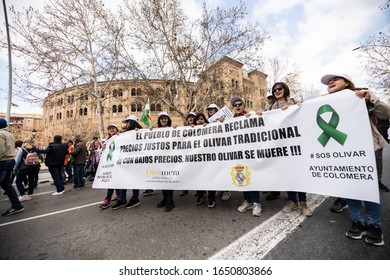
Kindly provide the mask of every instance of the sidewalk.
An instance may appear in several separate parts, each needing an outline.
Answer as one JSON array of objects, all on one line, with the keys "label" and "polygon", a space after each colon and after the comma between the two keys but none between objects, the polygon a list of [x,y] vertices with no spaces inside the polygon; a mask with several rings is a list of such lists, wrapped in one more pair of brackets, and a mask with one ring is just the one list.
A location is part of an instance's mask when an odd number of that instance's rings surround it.
[{"label": "sidewalk", "polygon": [[39,173],[39,177],[38,184],[41,184],[51,182],[53,181],[49,171],[48,172],[48,167],[43,163],[42,165]]}]

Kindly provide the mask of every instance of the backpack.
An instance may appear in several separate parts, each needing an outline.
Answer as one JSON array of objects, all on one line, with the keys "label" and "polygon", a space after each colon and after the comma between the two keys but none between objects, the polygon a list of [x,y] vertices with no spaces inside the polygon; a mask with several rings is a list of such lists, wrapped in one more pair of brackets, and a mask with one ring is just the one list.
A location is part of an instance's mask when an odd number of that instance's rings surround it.
[{"label": "backpack", "polygon": [[26,166],[31,166],[39,164],[39,159],[40,161],[38,154],[35,152],[31,152],[33,151],[28,152],[27,150],[23,148],[27,153],[26,157],[27,158],[23,159]]}]

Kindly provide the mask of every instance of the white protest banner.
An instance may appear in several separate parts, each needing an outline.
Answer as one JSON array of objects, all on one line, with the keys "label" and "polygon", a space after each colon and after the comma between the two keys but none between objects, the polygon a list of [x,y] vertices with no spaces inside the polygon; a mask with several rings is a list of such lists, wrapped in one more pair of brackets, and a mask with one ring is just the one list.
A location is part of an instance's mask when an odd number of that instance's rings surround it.
[{"label": "white protest banner", "polygon": [[222,120],[223,121],[227,119],[233,118],[233,114],[232,113],[227,106],[225,106],[222,108],[216,113],[209,118],[208,119],[209,123],[220,121]]},{"label": "white protest banner", "polygon": [[231,118],[222,123],[218,122],[205,126],[145,129],[123,133],[108,141],[102,155],[93,185],[94,188],[220,190],[245,191],[257,190],[266,191],[297,191],[370,201],[379,202],[378,183],[371,131],[365,102],[348,89],[338,93],[313,99],[298,105],[291,106],[285,110],[275,110],[266,112],[261,116]]}]

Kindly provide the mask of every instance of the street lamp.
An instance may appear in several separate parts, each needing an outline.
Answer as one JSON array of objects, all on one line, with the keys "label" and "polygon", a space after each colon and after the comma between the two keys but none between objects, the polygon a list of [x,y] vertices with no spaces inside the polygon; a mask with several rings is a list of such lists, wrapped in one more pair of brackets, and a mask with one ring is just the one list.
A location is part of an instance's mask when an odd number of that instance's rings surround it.
[{"label": "street lamp", "polygon": [[5,20],[7,38],[8,52],[8,64],[9,62],[8,69],[8,94],[7,105],[6,116],[6,120],[9,124],[10,120],[11,109],[12,99],[12,60],[11,45],[9,28],[7,12],[6,4],[5,0],[2,0],[3,4]]},{"label": "street lamp", "polygon": [[35,128],[32,130],[32,137],[35,138],[37,131]]}]

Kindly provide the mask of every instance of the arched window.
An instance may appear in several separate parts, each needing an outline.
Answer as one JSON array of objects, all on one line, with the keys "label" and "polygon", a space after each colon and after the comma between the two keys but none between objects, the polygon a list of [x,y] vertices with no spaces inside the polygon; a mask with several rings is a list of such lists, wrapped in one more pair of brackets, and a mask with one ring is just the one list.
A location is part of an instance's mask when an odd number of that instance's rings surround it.
[{"label": "arched window", "polygon": [[161,104],[157,104],[156,107],[156,111],[160,111],[158,112],[162,111],[162,107]]},{"label": "arched window", "polygon": [[142,105],[143,104],[139,103],[137,105],[137,112],[141,112],[143,109],[142,110]]},{"label": "arched window", "polygon": [[73,115],[73,110],[71,110],[70,112],[70,116],[72,119]]},{"label": "arched window", "polygon": [[113,95],[112,95],[115,99],[117,96],[117,89],[114,89],[113,91]]},{"label": "arched window", "polygon": [[136,112],[136,108],[137,110],[136,104],[132,103],[134,104],[131,104],[131,110],[132,112]]},{"label": "arched window", "polygon": [[118,89],[118,97],[122,97],[123,95],[123,91],[120,87],[120,89]]},{"label": "arched window", "polygon": [[122,113],[123,112],[123,108],[122,105],[118,105],[118,113]]},{"label": "arched window", "polygon": [[117,113],[117,107],[118,106],[114,105],[112,107],[112,113]]},{"label": "arched window", "polygon": [[137,96],[141,96],[142,95],[142,91],[141,88],[137,88]]},{"label": "arched window", "polygon": [[150,111],[156,111],[156,106],[153,102],[151,105],[150,103]]},{"label": "arched window", "polygon": [[131,96],[136,96],[136,90],[137,89],[133,88],[131,90]]},{"label": "arched window", "polygon": [[85,108],[84,109],[84,115],[87,115],[87,110],[89,109]]},{"label": "arched window", "polygon": [[83,109],[81,107],[79,110],[79,115],[82,116],[83,114]]}]

